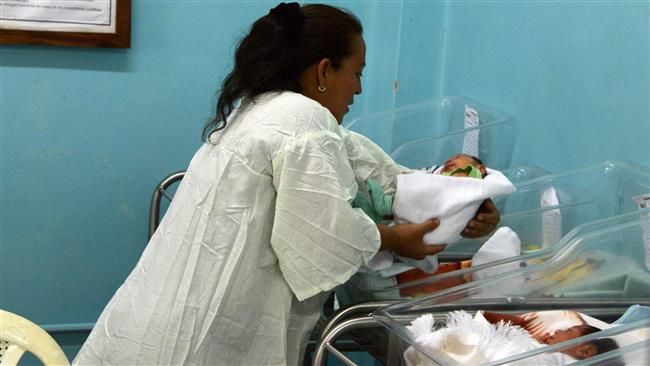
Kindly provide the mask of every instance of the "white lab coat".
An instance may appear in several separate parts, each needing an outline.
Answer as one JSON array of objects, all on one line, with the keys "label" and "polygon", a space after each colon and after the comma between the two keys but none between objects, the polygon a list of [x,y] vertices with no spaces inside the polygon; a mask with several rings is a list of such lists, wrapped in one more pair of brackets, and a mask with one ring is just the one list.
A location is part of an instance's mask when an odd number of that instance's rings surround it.
[{"label": "white lab coat", "polygon": [[[245,103],[229,120],[228,127],[212,136],[214,144],[206,143],[196,153],[170,207],[135,268],[105,308],[73,363],[80,365],[299,365],[310,332],[320,313],[325,292],[343,283],[376,253],[380,245],[379,233],[374,222],[359,209],[353,209],[350,204],[358,189],[351,165],[373,165],[373,153],[352,157],[348,156],[346,145],[355,144],[327,110],[318,103],[298,93],[265,93],[253,103]],[[380,177],[385,167],[378,165],[361,170]]]},{"label": "white lab coat", "polygon": [[366,137],[353,131],[341,127],[341,132],[345,142],[348,155],[355,177],[358,183],[364,182],[370,179],[377,181],[381,186],[385,194],[392,196],[396,194],[396,177],[401,174],[413,173],[418,171],[398,164],[376,144]]}]

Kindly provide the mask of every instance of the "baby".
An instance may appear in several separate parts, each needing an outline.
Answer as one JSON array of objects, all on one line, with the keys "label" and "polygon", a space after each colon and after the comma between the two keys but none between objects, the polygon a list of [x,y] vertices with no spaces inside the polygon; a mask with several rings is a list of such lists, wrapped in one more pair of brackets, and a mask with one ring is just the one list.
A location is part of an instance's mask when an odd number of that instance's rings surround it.
[{"label": "baby", "polygon": [[[619,348],[614,340],[610,338],[601,338],[588,341],[574,346],[561,349],[560,351],[576,359],[584,359]],[[553,335],[546,333],[543,337],[535,339],[542,343],[552,345],[589,334],[600,331],[598,328],[585,324],[581,325],[577,325],[565,330],[556,330]]]},{"label": "baby", "polygon": [[[392,207],[393,197],[386,195],[378,182],[368,179],[360,185],[357,195],[352,203],[353,207],[360,208],[377,223],[392,219]],[[473,156],[465,154],[457,154],[447,159],[442,167],[433,167],[426,169],[429,173],[458,177],[469,177],[481,179],[487,175],[487,171],[481,160]]]},{"label": "baby", "polygon": [[[425,234],[423,238],[423,243],[431,245],[451,244],[461,239],[462,232],[485,200],[514,192],[515,186],[500,172],[486,168],[477,158],[464,154],[457,154],[448,159],[442,167],[414,173],[396,175],[396,191],[394,197],[385,195],[381,186],[372,180],[368,180],[360,184],[358,193],[352,205],[360,208],[377,223],[389,219],[399,223],[421,223],[434,218],[439,220],[440,224],[436,229]],[[420,260],[397,257],[404,265],[418,268],[428,273],[436,272],[438,265],[437,258],[433,255]],[[379,252],[368,267],[373,270],[379,270],[390,267],[393,262],[392,252]]]},{"label": "baby", "polygon": [[[416,342],[425,350],[430,350],[434,354],[442,354],[463,365],[480,365],[500,360],[539,348],[541,344],[554,345],[601,330],[590,325],[576,311],[546,311],[517,315],[480,311],[473,317],[467,312],[461,310],[452,312],[447,315],[446,327],[439,327],[432,314],[424,314],[414,320],[407,329]],[[617,343],[610,338],[601,338],[562,348],[558,352],[542,353],[526,359],[522,364],[541,365],[560,365],[587,358],[619,348]],[[404,354],[407,365],[432,365],[433,363],[422,357],[411,347]],[[539,330],[545,330],[542,334]]]},{"label": "baby", "polygon": [[[487,321],[495,325],[501,322],[508,323],[519,326],[529,332],[537,342],[549,345],[553,345],[586,335],[597,332],[602,330],[586,323],[586,322],[576,311],[550,311],[538,313],[530,313],[519,315],[513,315],[494,312],[484,311],[483,315]],[[615,341],[610,338],[601,338],[581,343],[567,348],[560,349],[561,352],[579,360],[587,358],[616,349],[618,346]],[[556,319],[561,322],[566,320],[580,323],[563,329],[550,330],[544,320],[540,315],[546,314],[561,317],[565,312],[570,319]]]},{"label": "baby", "polygon": [[440,219],[440,224],[437,229],[425,235],[424,240],[425,244],[450,244],[461,239],[460,234],[485,200],[512,193],[516,190],[513,184],[500,172],[487,168],[476,158],[463,154],[459,154],[446,161],[442,167],[433,170],[433,174],[414,173],[410,174],[401,174],[396,177],[396,191],[392,207],[392,213],[396,222],[401,223],[420,223],[432,218]]}]

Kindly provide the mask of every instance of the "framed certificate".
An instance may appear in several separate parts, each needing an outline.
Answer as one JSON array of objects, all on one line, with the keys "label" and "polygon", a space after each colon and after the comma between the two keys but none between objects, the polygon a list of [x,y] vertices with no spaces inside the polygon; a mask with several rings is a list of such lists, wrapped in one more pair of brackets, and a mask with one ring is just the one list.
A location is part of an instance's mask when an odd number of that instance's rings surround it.
[{"label": "framed certificate", "polygon": [[131,12],[131,0],[0,0],[0,44],[31,44],[88,47],[105,47],[130,48]]}]

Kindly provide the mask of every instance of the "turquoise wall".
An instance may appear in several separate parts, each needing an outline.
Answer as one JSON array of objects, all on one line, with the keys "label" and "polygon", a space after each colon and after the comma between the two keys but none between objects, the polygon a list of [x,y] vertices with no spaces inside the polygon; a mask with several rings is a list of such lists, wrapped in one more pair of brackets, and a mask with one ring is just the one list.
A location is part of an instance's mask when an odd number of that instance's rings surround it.
[{"label": "turquoise wall", "polygon": [[[1,201],[0,307],[16,312],[52,329],[83,328],[92,323],[137,260],[146,243],[148,205],[153,186],[168,173],[185,168],[198,145],[202,125],[211,114],[219,82],[230,67],[235,38],[241,37],[250,23],[273,6],[275,2],[201,1],[133,1],[132,49],[124,50],[21,46],[0,46],[0,193]],[[608,159],[628,159],[649,166],[649,18],[647,2],[504,2],[330,1],[353,11],[364,22],[368,51],[363,94],[357,98],[349,117],[437,98],[442,95],[463,95],[516,116],[521,124],[513,164],[536,164],[555,172]],[[70,355],[74,355],[84,331],[58,337]]]},{"label": "turquoise wall", "polygon": [[[88,328],[135,264],[147,242],[148,206],[154,186],[167,174],[185,168],[200,143],[200,131],[213,110],[218,85],[229,69],[236,41],[245,34],[249,25],[277,2],[264,1],[143,1],[133,0],[132,49],[89,49],[37,46],[0,46],[1,195],[2,199],[0,272],[1,284],[0,307],[20,314],[54,331],[70,356],[74,355]],[[365,93],[358,97],[350,116],[394,107],[399,102],[393,88],[393,80],[404,71],[398,67],[398,58],[411,53],[409,35],[399,31],[403,22],[409,30],[426,29],[427,43],[440,36],[439,25],[422,21],[434,17],[426,14],[442,6],[434,4],[405,5],[401,3],[330,1],[353,11],[366,27],[365,36],[368,46],[368,67],[364,74]],[[433,90],[422,91],[415,76],[423,75],[429,80],[437,77],[438,54],[431,49],[426,61],[409,65],[410,80],[399,89],[417,99],[432,98]]]},{"label": "turquoise wall", "polygon": [[551,171],[562,171],[611,159],[626,159],[648,166],[650,162],[649,65],[650,50],[648,1],[581,1],[549,2],[545,1],[459,2],[451,1],[448,8],[444,57],[442,94],[461,94],[512,114],[518,118],[521,127],[513,156],[513,165],[535,164]]}]

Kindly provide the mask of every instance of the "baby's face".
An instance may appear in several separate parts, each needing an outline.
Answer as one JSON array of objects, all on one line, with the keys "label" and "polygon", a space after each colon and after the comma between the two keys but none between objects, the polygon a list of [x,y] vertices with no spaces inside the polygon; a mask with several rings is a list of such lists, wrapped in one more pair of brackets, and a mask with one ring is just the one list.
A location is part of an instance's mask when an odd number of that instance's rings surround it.
[{"label": "baby's face", "polygon": [[[471,157],[463,154],[459,154],[452,157],[446,161],[440,173],[447,173],[452,172],[456,169],[463,168],[468,165],[474,166],[479,169],[484,177],[486,173],[486,170],[484,166],[479,163]],[[468,172],[458,172],[452,175],[456,176],[468,176]]]},{"label": "baby's face", "polygon": [[[553,345],[559,343],[572,339],[577,338],[585,334],[585,330],[584,325],[578,325],[565,330],[558,330],[552,335],[546,334],[542,337],[541,342],[549,345]],[[597,353],[595,347],[588,344],[584,343],[562,349],[560,351],[576,359],[581,359],[590,357]]]}]

